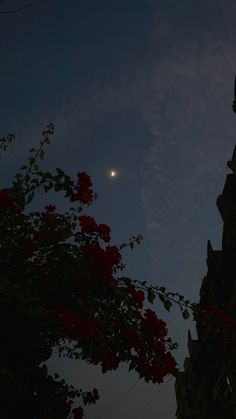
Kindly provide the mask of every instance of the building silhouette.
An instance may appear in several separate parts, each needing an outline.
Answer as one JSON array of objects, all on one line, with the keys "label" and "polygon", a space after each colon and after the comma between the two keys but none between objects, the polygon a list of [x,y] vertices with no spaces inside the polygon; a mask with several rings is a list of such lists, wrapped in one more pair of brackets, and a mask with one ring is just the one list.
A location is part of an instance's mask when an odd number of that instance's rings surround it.
[{"label": "building silhouette", "polygon": [[[178,374],[175,384],[177,407],[176,415],[178,419],[236,419],[236,346],[231,343],[224,343],[215,337],[200,320],[196,318],[196,326],[198,339],[194,340],[188,331],[188,345],[189,355],[184,362],[184,370]],[[223,192],[217,199],[216,204],[223,221],[223,227],[222,250],[213,250],[211,243],[208,240],[207,249],[207,274],[203,279],[200,291],[200,307],[204,309],[209,305],[224,311],[229,318],[236,319],[236,145],[231,159],[227,164],[233,173],[227,175]]]}]

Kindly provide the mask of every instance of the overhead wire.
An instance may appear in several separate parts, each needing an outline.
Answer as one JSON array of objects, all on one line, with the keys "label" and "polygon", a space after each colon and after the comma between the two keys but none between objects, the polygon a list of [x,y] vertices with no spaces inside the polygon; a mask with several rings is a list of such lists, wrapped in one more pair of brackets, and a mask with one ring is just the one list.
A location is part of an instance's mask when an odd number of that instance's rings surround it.
[{"label": "overhead wire", "polygon": [[[191,224],[194,219],[198,214],[201,209],[204,208],[209,199],[215,192],[215,188],[211,188],[213,189],[207,194],[207,198],[201,201],[200,205],[196,208],[192,215],[183,227],[171,241],[165,249],[161,254],[157,262],[157,266],[162,258],[166,253],[177,241],[183,234]],[[195,5],[208,27],[217,44],[220,51],[230,71],[234,74],[234,71],[231,62],[225,53],[224,49],[219,44],[212,28],[205,13],[197,0],[193,0]],[[139,377],[135,382],[130,385],[126,391],[122,393],[119,397],[115,399],[111,405],[100,415],[95,418],[100,419],[105,415],[129,393],[140,381]],[[174,378],[172,376],[163,384],[161,390],[158,386],[157,393],[155,392],[151,399],[139,408],[134,415],[132,415],[129,419],[137,418],[137,414],[144,409],[153,402],[153,400],[158,398],[161,393],[162,388],[168,384]],[[218,1],[215,0],[219,18],[220,18],[226,39],[231,48],[231,44],[227,31],[225,27],[223,18]],[[184,328],[185,324],[183,324],[176,333],[173,338],[179,335]],[[214,182],[214,187],[215,187],[218,182]]]},{"label": "overhead wire", "polygon": [[[200,204],[193,213],[192,215],[184,226],[178,233],[161,254],[160,258],[158,260],[157,264],[160,263],[161,258],[166,254],[166,253],[176,242],[183,234],[187,229],[198,214],[205,206],[209,200],[209,198],[213,195],[213,191],[215,194],[215,188],[212,188],[211,192],[210,193],[208,192],[207,198],[203,199]],[[135,382],[130,385],[122,394],[111,403],[103,413],[98,415],[95,419],[101,419],[105,415],[118,403],[140,382],[140,378],[138,378]],[[181,325],[181,326],[173,337],[173,339],[179,335],[185,326],[185,324]],[[217,182],[215,182],[214,186],[216,186]],[[146,408],[146,403],[145,406]]]},{"label": "overhead wire", "polygon": [[[105,409],[104,409],[102,413],[95,417],[97,418],[94,419],[100,419],[104,417],[110,410],[124,398],[136,385],[140,383],[140,378],[138,378],[135,382],[130,385],[121,395],[117,398]],[[174,340],[180,333],[181,333],[184,328],[185,324],[182,324],[173,337]],[[167,383],[166,381],[162,386],[162,387],[166,385]],[[174,377],[170,377],[169,382],[171,378],[173,378]],[[158,389],[159,391],[159,388]]]},{"label": "overhead wire", "polygon": [[[192,222],[202,208],[204,207],[215,190],[213,187],[211,191],[207,196],[207,199],[204,199],[201,203],[196,209],[190,218],[185,225],[179,232],[175,237],[169,244],[165,250],[161,253],[160,257],[157,262],[159,265],[161,259],[166,253],[177,241],[186,230]],[[206,15],[200,6],[198,0],[193,0],[200,13],[202,17],[205,21],[208,27],[214,38],[217,43],[223,57],[230,71],[234,74],[234,71],[232,65],[221,46],[219,44],[212,29],[211,25],[210,25]],[[147,402],[132,415],[129,419],[137,418],[137,414],[138,414],[153,402],[154,399],[157,399],[161,392],[161,388],[158,388],[158,393],[153,395],[151,399]],[[225,35],[230,47],[231,44],[224,23],[223,17],[222,17],[219,5],[217,1],[218,8],[217,6],[219,16],[221,17],[222,27],[223,25]],[[174,377],[170,377],[162,387],[169,383]],[[184,324],[180,329],[178,333],[184,328]],[[213,185],[216,186],[217,182]]]},{"label": "overhead wire", "polygon": [[[186,230],[192,222],[199,212],[206,204],[209,200],[215,190],[213,187],[211,191],[207,196],[207,199],[204,199],[196,209],[190,218],[185,225],[179,232],[175,237],[169,244],[165,250],[161,253],[160,257],[157,262],[158,265],[161,259],[166,253],[177,241]],[[233,74],[235,73],[232,66],[231,61],[229,61],[227,56],[224,51],[224,50],[219,44],[216,38],[213,30],[210,24],[206,15],[202,9],[198,1],[194,0],[193,1],[201,15],[208,27],[214,38],[229,69]],[[137,418],[137,414],[138,414],[153,402],[153,400],[158,398],[161,392],[161,388],[158,388],[158,393],[153,395],[151,399],[147,402],[132,415],[129,419]],[[217,0],[215,0],[217,4],[218,14],[221,19],[222,25],[224,29],[225,36],[230,47],[231,44],[224,23],[219,4]],[[162,387],[170,382],[174,377],[170,377]],[[180,329],[177,334],[184,328],[184,324]],[[217,182],[213,185],[216,186]]]},{"label": "overhead wire", "polygon": [[202,8],[199,1],[197,0],[193,0],[193,2],[195,5],[198,11],[202,17],[206,24],[214,39],[216,43],[217,44],[222,56],[227,64],[231,74],[231,71],[234,75],[235,73],[235,71],[232,66],[231,61],[230,61],[225,53],[224,49],[222,47],[219,43],[216,37],[213,29],[208,19],[206,14]]},{"label": "overhead wire", "polygon": [[131,417],[130,415],[129,419],[133,419],[137,418],[137,414],[139,414],[141,412],[148,406],[153,402],[153,400],[158,398],[162,392],[164,387],[166,387],[167,384],[174,379],[171,375],[163,385],[162,383],[162,387],[157,389],[157,392],[156,389],[154,393],[151,398],[146,403],[142,405],[142,407],[138,409]]},{"label": "overhead wire", "polygon": [[231,51],[232,46],[231,43],[226,26],[225,25],[224,19],[222,13],[219,2],[219,0],[214,0],[214,1],[216,8],[219,19],[219,20],[221,23],[225,37],[226,40]]}]

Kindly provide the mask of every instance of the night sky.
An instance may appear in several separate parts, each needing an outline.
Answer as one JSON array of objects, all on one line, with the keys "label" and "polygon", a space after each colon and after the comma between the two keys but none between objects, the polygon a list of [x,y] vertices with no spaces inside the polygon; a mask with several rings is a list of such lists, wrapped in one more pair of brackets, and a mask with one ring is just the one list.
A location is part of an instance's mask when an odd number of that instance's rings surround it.
[{"label": "night sky", "polygon": [[[112,244],[120,245],[135,235],[142,234],[144,240],[134,251],[123,249],[126,276],[165,286],[168,290],[181,293],[193,301],[198,301],[201,281],[207,271],[206,261],[207,240],[210,239],[214,249],[221,249],[222,222],[215,203],[217,197],[222,191],[228,170],[226,163],[231,158],[236,139],[236,117],[232,110],[234,76],[236,71],[235,28],[236,4],[234,0],[109,0],[39,0],[34,7],[13,15],[0,15],[1,64],[0,69],[0,138],[7,132],[16,132],[16,141],[1,158],[0,173],[2,187],[7,187],[18,168],[25,163],[30,148],[38,145],[44,128],[49,121],[55,123],[55,133],[51,145],[46,146],[46,158],[40,163],[42,168],[54,172],[58,166],[75,179],[77,171],[85,170],[91,175],[98,198],[85,213],[94,216],[98,222],[110,225],[112,232]],[[98,367],[88,366],[82,362],[68,361],[53,356],[49,364],[51,372],[57,371],[70,383],[87,390],[97,387],[100,393],[100,400],[86,409],[86,419],[174,419],[176,408],[173,377],[169,376],[162,385],[147,384],[124,366],[113,372],[103,375]],[[168,322],[170,336],[179,343],[179,350],[173,353],[181,369],[187,353],[187,330],[191,328],[192,336],[196,336],[194,322],[182,320],[180,311],[175,307],[168,314],[158,301],[153,305],[157,314]],[[49,203],[56,203],[58,211],[64,211],[71,206],[62,193],[48,195],[38,192],[32,208],[40,208]],[[18,7],[22,2],[7,0],[0,6],[0,10]],[[113,179],[107,175],[110,169],[118,170],[119,176]]]}]

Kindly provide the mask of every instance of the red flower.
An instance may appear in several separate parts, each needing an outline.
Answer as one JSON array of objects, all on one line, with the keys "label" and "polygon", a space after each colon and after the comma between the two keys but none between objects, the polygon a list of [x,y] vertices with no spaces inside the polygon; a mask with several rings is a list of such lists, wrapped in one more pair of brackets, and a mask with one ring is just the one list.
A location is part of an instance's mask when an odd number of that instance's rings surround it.
[{"label": "red flower", "polygon": [[32,239],[23,237],[19,237],[17,240],[17,241],[23,248],[24,253],[26,257],[31,257],[38,248],[37,246]]},{"label": "red flower", "polygon": [[138,292],[135,288],[133,284],[129,284],[127,287],[127,292],[132,295],[132,296],[134,300],[138,305],[139,308],[141,308],[143,307],[143,303],[145,298],[144,292],[140,290]]},{"label": "red flower", "polygon": [[86,340],[90,340],[92,334],[94,330],[98,330],[99,327],[97,322],[96,319],[95,319],[91,317],[86,317],[88,318],[83,319],[79,322],[78,331],[79,335]]},{"label": "red flower", "polygon": [[78,320],[76,314],[71,310],[66,309],[62,311],[63,317],[63,322],[65,327],[70,330],[76,328],[76,327],[78,324]]},{"label": "red flower", "polygon": [[72,193],[70,199],[71,202],[80,201],[81,203],[88,204],[92,201],[93,196],[93,192],[90,190],[85,189],[81,188],[79,188],[77,193]]},{"label": "red flower", "polygon": [[76,407],[78,408],[74,408],[72,411],[73,413],[74,419],[82,419],[84,416],[84,412],[82,408],[83,407]]},{"label": "red flower", "polygon": [[35,231],[33,234],[34,240],[38,240],[37,241],[45,238],[46,234],[46,232],[44,231]]},{"label": "red flower", "polygon": [[144,315],[145,319],[142,320],[142,324],[144,328],[146,333],[158,336],[160,338],[162,338],[166,336],[168,332],[166,324],[162,319],[158,319],[156,315],[152,310],[148,309],[146,309]]},{"label": "red flower", "polygon": [[132,330],[127,327],[123,327],[120,332],[121,337],[132,347],[134,347],[137,351],[140,346],[140,339],[138,333],[133,330]]},{"label": "red flower", "polygon": [[100,236],[103,241],[108,242],[110,241],[110,231],[111,231],[110,227],[105,224],[101,224],[97,226],[97,230]]},{"label": "red flower", "polygon": [[109,258],[111,262],[112,265],[118,265],[121,260],[121,256],[119,252],[119,250],[117,246],[107,246],[106,249],[106,254]]},{"label": "red flower", "polygon": [[43,364],[41,368],[41,371],[44,376],[47,376],[48,372],[48,368],[47,368],[46,364]]},{"label": "red flower", "polygon": [[2,190],[0,190],[0,205],[1,205],[8,208],[12,206],[13,202],[12,198],[9,195],[6,191]]},{"label": "red flower", "polygon": [[71,202],[78,201],[89,204],[92,201],[93,197],[93,193],[91,189],[90,188],[92,185],[91,179],[89,175],[88,175],[84,172],[79,172],[77,173],[78,179],[78,184],[76,187],[77,192],[72,192],[70,199]]},{"label": "red flower", "polygon": [[108,348],[102,352],[102,373],[105,373],[106,371],[114,369],[114,370],[117,369],[119,362],[116,356],[112,351],[111,348]]},{"label": "red flower", "polygon": [[54,205],[48,204],[50,205],[48,205],[44,207],[47,212],[54,212],[56,208],[56,206]]},{"label": "red flower", "polygon": [[93,233],[97,231],[97,227],[98,227],[94,218],[90,216],[82,215],[84,216],[80,216],[79,219],[80,224],[82,233]]},{"label": "red flower", "polygon": [[101,248],[100,246],[88,244],[84,244],[86,245],[81,246],[81,249],[84,254],[88,256],[91,260],[89,267],[91,270],[91,274],[95,274],[98,278],[100,277],[104,279],[111,280],[112,278],[113,266],[111,258],[107,251]]},{"label": "red flower", "polygon": [[55,230],[49,230],[45,231],[46,230],[42,231],[35,231],[33,234],[34,240],[38,241],[43,240],[56,240],[54,239],[58,238],[58,234],[59,232]]},{"label": "red flower", "polygon": [[79,220],[81,228],[82,233],[89,233],[87,234],[98,232],[102,240],[106,241],[104,242],[109,242],[110,240],[110,227],[104,224],[97,225],[97,224],[94,218],[90,216],[89,216],[84,215],[79,217]]},{"label": "red flower", "polygon": [[84,171],[82,172],[79,171],[77,174],[78,180],[81,187],[86,188],[90,188],[92,185],[91,177],[85,172]]}]

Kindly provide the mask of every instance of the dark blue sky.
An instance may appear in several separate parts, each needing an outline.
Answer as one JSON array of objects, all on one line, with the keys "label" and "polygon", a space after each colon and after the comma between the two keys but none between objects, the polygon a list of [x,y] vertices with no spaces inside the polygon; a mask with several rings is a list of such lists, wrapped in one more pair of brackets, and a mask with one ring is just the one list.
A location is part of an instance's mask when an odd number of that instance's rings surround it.
[{"label": "dark blue sky", "polygon": [[[94,215],[99,223],[108,223],[112,229],[114,244],[121,244],[140,232],[145,239],[134,252],[124,251],[127,275],[159,284],[197,301],[202,278],[206,272],[206,247],[208,238],[216,249],[221,247],[222,224],[215,202],[223,188],[227,172],[226,163],[231,157],[235,142],[235,116],[231,110],[234,75],[236,68],[235,44],[236,40],[235,23],[236,5],[233,0],[182,0],[111,0],[107,1],[87,0],[41,0],[32,8],[13,15],[0,15],[0,40],[1,50],[0,83],[1,100],[0,111],[0,137],[9,131],[15,131],[17,140],[1,158],[0,174],[3,187],[7,186],[16,170],[24,163],[29,149],[39,143],[41,132],[49,121],[55,122],[55,134],[51,145],[47,147],[42,167],[51,170],[60,167],[74,177],[79,169],[91,174],[98,199],[87,213]],[[100,388],[101,398],[97,405],[87,408],[86,419],[121,419],[174,419],[176,407],[173,378],[169,377],[166,383],[160,386],[145,383],[134,374],[129,374],[124,366],[114,373],[102,375],[98,368],[54,358],[50,363],[51,370],[58,370],[71,383],[89,389],[94,386]],[[179,350],[175,355],[181,368],[187,352],[187,331],[189,327],[195,335],[194,324],[190,321],[184,322],[176,308],[168,315],[157,302],[154,306],[158,314],[168,321],[170,334],[179,342]],[[45,196],[39,193],[34,204],[39,207],[47,201],[56,203],[61,211],[67,208],[64,198],[58,194]],[[110,179],[106,174],[112,167],[119,171],[118,179]],[[21,1],[8,0],[0,7],[18,7]]]}]

